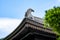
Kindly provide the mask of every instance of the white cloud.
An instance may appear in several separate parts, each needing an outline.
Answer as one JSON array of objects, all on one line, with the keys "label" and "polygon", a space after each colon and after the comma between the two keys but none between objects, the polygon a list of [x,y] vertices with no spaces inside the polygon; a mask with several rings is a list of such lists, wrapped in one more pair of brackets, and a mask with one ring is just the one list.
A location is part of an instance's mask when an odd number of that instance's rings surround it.
[{"label": "white cloud", "polygon": [[21,20],[20,19],[16,19],[6,18],[0,18],[0,38],[6,37],[8,35],[20,24]]},{"label": "white cloud", "polygon": [[60,2],[60,0],[57,1]]},{"label": "white cloud", "polygon": [[60,0],[57,0],[59,1],[60,1]]}]

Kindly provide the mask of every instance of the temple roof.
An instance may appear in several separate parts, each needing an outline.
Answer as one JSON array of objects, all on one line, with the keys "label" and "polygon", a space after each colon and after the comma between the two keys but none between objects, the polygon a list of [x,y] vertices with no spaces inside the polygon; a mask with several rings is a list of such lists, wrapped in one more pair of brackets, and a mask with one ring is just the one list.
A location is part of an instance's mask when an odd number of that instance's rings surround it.
[{"label": "temple roof", "polygon": [[[29,17],[25,17],[22,21],[18,26],[12,33],[7,36],[5,39],[5,40],[7,39],[13,39],[18,36],[20,38],[27,34],[28,31],[29,33],[32,32],[33,33],[33,32],[36,32],[36,33],[38,32],[40,34],[42,32],[43,35],[54,37],[55,36],[55,33],[51,31],[49,28],[47,28],[46,29],[43,27],[44,25],[43,25],[43,19],[42,18],[36,17],[30,14],[30,16]],[[29,29],[31,29],[29,30]],[[38,32],[39,31],[39,32]],[[20,35],[20,36],[19,36]]]}]

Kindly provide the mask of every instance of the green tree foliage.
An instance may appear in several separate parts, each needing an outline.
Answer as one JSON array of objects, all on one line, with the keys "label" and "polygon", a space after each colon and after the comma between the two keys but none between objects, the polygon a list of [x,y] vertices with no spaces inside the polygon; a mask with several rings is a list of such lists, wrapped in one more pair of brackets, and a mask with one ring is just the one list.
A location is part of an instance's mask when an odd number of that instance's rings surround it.
[{"label": "green tree foliage", "polygon": [[[44,25],[45,27],[52,28],[54,32],[58,35],[60,35],[60,7],[53,7],[53,8],[46,11],[44,12],[46,12],[44,20]],[[59,40],[60,38],[60,37],[58,38]]]},{"label": "green tree foliage", "polygon": [[60,37],[58,37],[57,40],[60,40]]}]

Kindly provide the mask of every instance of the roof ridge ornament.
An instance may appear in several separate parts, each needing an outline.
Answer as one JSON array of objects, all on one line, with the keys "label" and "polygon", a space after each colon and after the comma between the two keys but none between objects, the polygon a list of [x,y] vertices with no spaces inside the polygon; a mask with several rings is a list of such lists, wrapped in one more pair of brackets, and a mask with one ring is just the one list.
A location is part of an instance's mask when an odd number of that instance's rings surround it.
[{"label": "roof ridge ornament", "polygon": [[25,18],[32,18],[33,17],[31,13],[32,12],[34,12],[34,10],[30,8],[26,11],[25,16]]}]

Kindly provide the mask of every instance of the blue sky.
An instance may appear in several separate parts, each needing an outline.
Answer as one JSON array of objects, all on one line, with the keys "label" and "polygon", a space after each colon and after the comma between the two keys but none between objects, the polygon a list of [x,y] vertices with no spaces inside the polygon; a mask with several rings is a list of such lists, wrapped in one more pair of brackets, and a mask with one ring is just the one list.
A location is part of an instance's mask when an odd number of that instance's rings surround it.
[{"label": "blue sky", "polygon": [[[15,29],[19,24],[24,17],[25,13],[28,8],[32,8],[32,9],[36,11],[34,12],[33,15],[39,17],[44,18],[45,12],[45,10],[47,10],[54,7],[55,6],[60,6],[60,0],[0,0],[0,38],[1,38],[5,37]],[[8,30],[8,31],[7,32],[7,30]]]}]

